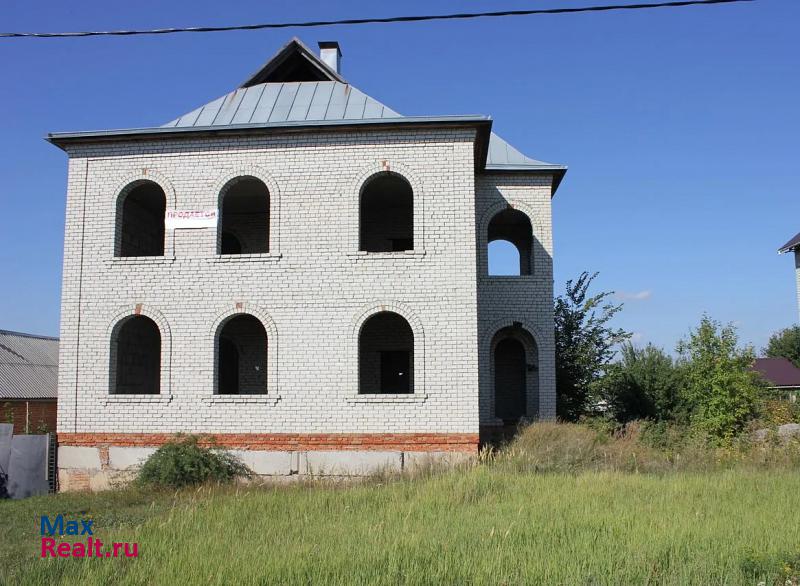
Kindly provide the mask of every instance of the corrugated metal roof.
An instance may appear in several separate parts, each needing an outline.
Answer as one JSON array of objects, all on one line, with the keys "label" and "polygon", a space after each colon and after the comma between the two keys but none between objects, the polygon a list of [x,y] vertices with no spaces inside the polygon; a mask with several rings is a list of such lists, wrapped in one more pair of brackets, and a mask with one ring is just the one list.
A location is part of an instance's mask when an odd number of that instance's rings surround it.
[{"label": "corrugated metal roof", "polygon": [[0,330],[0,399],[57,399],[58,357],[59,339]]},{"label": "corrugated metal roof", "polygon": [[782,246],[778,250],[779,253],[783,253],[791,251],[800,246],[800,232],[792,238]]}]

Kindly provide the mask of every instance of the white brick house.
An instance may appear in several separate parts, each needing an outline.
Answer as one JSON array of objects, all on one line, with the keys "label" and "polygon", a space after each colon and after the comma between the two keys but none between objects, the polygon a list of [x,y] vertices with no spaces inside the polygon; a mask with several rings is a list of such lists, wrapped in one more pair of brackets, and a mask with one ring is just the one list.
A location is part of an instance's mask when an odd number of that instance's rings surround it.
[{"label": "white brick house", "polygon": [[[51,134],[48,138],[69,155],[58,405],[59,463],[62,488],[102,487],[113,473],[132,465],[176,432],[206,433],[218,444],[234,449],[260,474],[301,474],[314,471],[357,472],[376,465],[403,468],[425,454],[475,453],[482,429],[555,415],[551,200],[566,168],[528,159],[491,132],[491,120],[484,116],[403,117],[348,84],[339,74],[339,45],[321,42],[321,58],[295,39],[234,91],[163,126],[131,130]],[[520,252],[520,276],[488,276],[487,244],[497,238],[512,242]]]}]

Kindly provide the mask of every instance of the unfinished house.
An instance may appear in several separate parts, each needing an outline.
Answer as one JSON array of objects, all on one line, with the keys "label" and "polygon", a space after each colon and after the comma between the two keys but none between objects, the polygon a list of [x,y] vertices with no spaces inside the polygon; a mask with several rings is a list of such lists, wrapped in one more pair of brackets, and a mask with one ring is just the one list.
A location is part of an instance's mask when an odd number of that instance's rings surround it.
[{"label": "unfinished house", "polygon": [[[69,156],[58,405],[59,467],[62,488],[102,488],[118,473],[130,470],[177,432],[203,434],[235,452],[259,475],[358,474],[377,468],[403,469],[429,458],[463,457],[477,452],[482,433],[555,415],[551,201],[566,168],[528,158],[492,133],[488,116],[403,116],[349,84],[340,71],[341,51],[336,43],[321,43],[318,56],[295,38],[236,89],[159,127],[52,134],[47,138]],[[513,275],[489,275],[488,247],[498,240],[515,250]]]}]

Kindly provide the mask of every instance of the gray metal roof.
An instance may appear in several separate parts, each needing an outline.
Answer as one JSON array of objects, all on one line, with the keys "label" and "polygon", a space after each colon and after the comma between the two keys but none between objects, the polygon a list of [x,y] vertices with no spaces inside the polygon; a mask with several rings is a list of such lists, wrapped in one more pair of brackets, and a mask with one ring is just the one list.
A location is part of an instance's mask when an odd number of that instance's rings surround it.
[{"label": "gray metal roof", "polygon": [[307,82],[263,83],[243,88],[239,88],[162,126],[165,127],[221,127],[240,124],[267,124],[279,122],[313,122],[337,120],[358,121],[367,119],[400,118],[399,114],[349,84],[331,81]]},{"label": "gray metal roof", "polygon": [[[294,38],[237,89],[171,121],[161,127],[81,133],[51,133],[47,139],[62,147],[67,141],[189,132],[255,131],[268,128],[307,128],[319,126],[369,125],[391,123],[404,124],[468,122],[491,124],[490,118],[483,116],[439,116],[405,117],[354,87],[325,64],[298,39]],[[476,156],[476,169],[499,172],[547,172],[555,175],[553,193],[566,172],[565,166],[543,162],[526,156],[495,134],[481,131],[476,142],[478,153],[486,153],[486,162]],[[293,71],[308,66],[302,75],[311,75],[314,80],[286,81]]]},{"label": "gray metal roof", "polygon": [[[349,84],[332,81],[300,82],[265,83],[237,89],[164,125],[168,128],[201,128],[208,129],[238,125],[264,125],[288,122],[320,123],[326,121],[345,121],[352,122],[391,118],[405,118],[393,110]],[[560,170],[565,167],[536,160],[526,156],[495,134],[491,132],[486,165],[486,169],[501,170],[523,170],[527,168]]]},{"label": "gray metal roof", "polygon": [[58,357],[59,340],[55,338],[0,330],[0,401],[7,399],[57,399]]}]

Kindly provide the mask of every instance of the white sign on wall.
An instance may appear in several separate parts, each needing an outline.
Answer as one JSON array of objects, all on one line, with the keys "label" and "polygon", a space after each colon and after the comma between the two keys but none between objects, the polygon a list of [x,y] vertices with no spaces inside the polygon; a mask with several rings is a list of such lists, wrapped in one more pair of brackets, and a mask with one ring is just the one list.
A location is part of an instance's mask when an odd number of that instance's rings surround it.
[{"label": "white sign on wall", "polygon": [[165,216],[165,227],[169,230],[190,228],[201,228],[216,227],[217,223],[218,213],[217,209],[208,209],[206,210],[167,210]]}]

